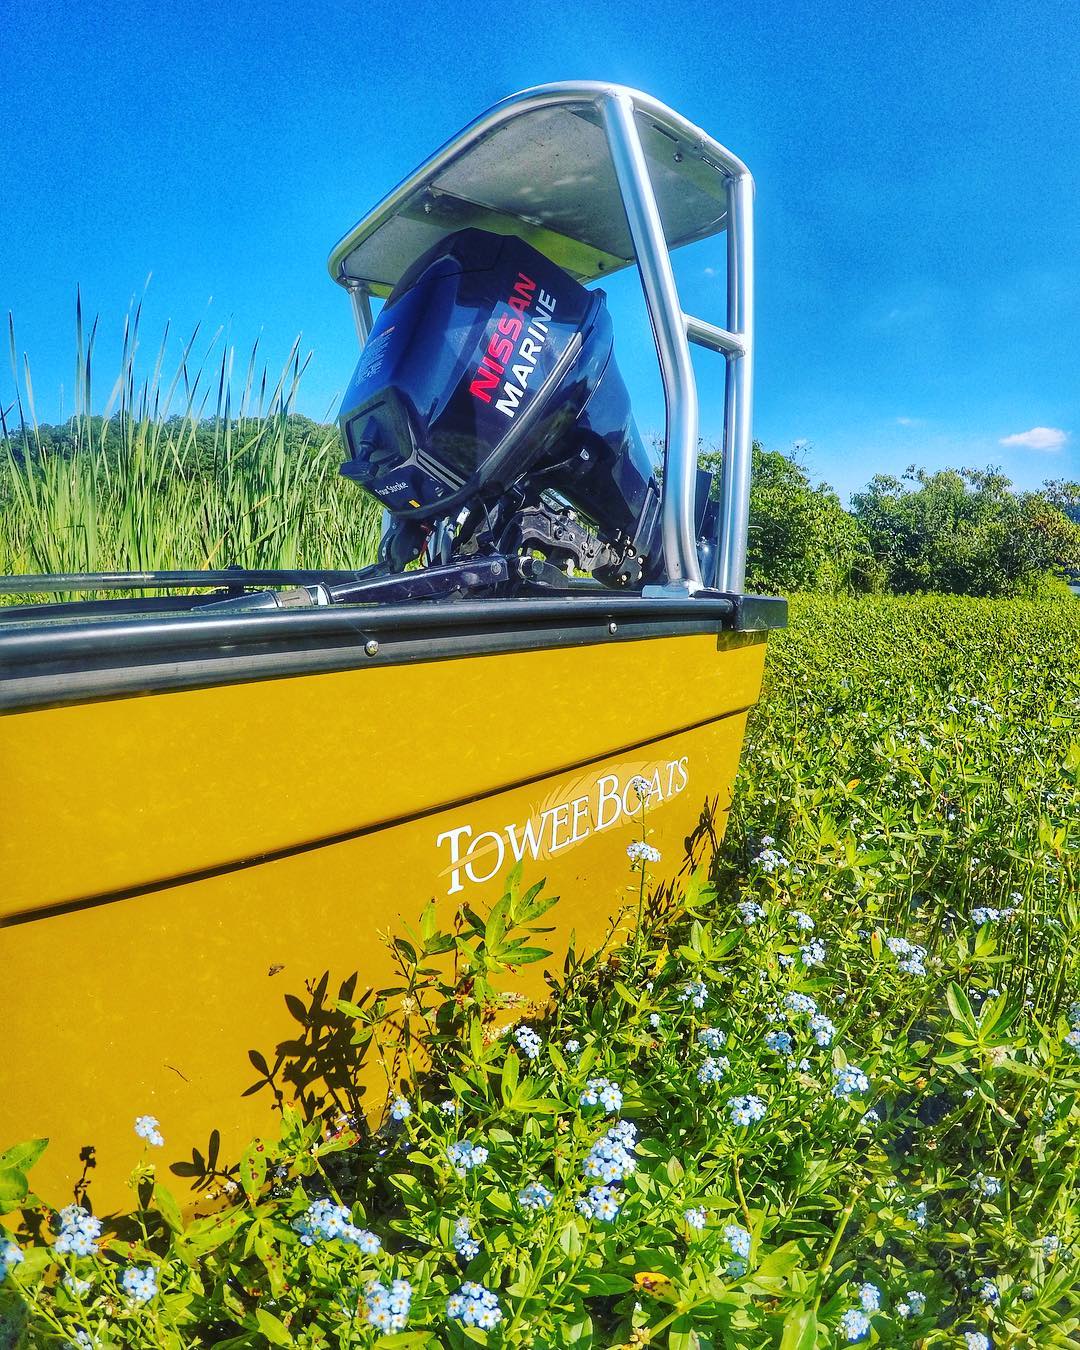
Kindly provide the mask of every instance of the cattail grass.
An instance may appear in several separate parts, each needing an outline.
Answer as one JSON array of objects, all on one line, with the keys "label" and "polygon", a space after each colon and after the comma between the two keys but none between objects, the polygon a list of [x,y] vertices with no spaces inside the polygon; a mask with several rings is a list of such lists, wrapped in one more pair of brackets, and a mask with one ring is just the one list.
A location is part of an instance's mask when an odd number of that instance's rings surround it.
[{"label": "cattail grass", "polygon": [[257,341],[249,353],[238,398],[234,390],[235,349],[223,342],[220,328],[199,351],[199,324],[170,363],[170,332],[167,324],[148,375],[138,376],[141,301],[125,319],[119,371],[102,415],[92,413],[98,321],[85,330],[81,295],[76,302],[75,408],[61,427],[38,424],[29,360],[18,352],[13,319],[9,316],[9,351],[15,394],[8,407],[0,403],[0,573],[30,573],[243,567],[253,568],[354,567],[375,559],[381,518],[377,502],[337,476],[342,453],[336,425],[311,421],[293,411],[298,389],[309,360],[296,341],[276,379],[260,361]]}]

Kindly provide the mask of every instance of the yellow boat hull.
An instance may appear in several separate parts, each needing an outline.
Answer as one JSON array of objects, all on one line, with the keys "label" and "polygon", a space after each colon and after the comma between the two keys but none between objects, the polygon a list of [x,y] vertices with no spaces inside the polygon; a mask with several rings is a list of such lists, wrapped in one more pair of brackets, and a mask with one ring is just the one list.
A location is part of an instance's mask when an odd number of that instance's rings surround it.
[{"label": "yellow boat hull", "polygon": [[[498,897],[507,870],[521,859],[526,883],[544,877],[563,901],[547,914],[551,959],[522,971],[521,990],[539,993],[543,968],[559,968],[572,938],[580,952],[601,941],[628,900],[627,845],[642,834],[630,778],[641,773],[654,785],[646,826],[663,859],[654,869],[658,881],[673,880],[712,849],[725,821],[748,713],[759,694],[766,634],[713,631],[339,670],[12,710],[0,719],[0,769],[8,788],[0,850],[6,1002],[0,1144],[47,1135],[51,1143],[32,1180],[43,1199],[64,1204],[82,1180],[98,1213],[125,1204],[124,1180],[142,1152],[132,1124],[139,1113],[157,1116],[167,1143],[155,1160],[172,1185],[214,1189],[252,1136],[274,1134],[279,1101],[358,1106],[348,1065],[334,1065],[328,1014],[342,988],[351,999],[395,982],[395,968],[382,934],[398,934],[434,896],[445,928],[462,902],[482,908]],[[378,1118],[391,1085],[373,1053],[359,1072],[360,1108]]]}]

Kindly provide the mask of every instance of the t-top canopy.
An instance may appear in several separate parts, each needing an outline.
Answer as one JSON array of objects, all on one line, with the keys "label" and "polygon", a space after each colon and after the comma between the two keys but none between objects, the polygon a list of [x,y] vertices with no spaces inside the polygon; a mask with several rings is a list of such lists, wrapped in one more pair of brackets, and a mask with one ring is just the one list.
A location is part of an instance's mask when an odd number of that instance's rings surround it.
[{"label": "t-top canopy", "polygon": [[385,296],[408,266],[444,236],[469,225],[524,238],[581,282],[590,281],[633,263],[634,247],[598,103],[623,91],[633,99],[637,128],[670,249],[723,231],[727,218],[726,180],[747,171],[740,161],[701,130],[650,96],[599,82],[542,86],[502,100],[441,148],[338,243],[328,260],[331,276],[341,284]]}]

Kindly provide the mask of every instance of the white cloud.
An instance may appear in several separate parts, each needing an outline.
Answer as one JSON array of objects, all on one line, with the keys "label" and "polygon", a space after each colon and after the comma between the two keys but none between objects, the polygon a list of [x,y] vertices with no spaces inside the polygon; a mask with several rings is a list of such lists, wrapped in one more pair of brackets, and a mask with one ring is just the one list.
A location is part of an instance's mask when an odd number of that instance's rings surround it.
[{"label": "white cloud", "polygon": [[896,419],[896,424],[905,427],[909,427],[921,425],[923,419],[915,418],[907,416],[898,416]]},{"label": "white cloud", "polygon": [[1026,431],[1009,435],[1000,439],[999,444],[1006,447],[1019,447],[1041,451],[1053,452],[1063,448],[1069,437],[1069,433],[1059,428],[1037,426]]}]

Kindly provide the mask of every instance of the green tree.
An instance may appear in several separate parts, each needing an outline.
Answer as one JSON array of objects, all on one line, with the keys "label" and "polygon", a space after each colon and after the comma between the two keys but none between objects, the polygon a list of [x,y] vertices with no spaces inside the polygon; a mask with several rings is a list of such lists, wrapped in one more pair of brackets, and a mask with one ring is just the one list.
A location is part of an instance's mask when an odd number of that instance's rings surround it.
[{"label": "green tree", "polygon": [[1048,500],[1065,514],[1074,523],[1080,524],[1080,482],[1060,480],[1046,480],[1043,485],[1044,493]]},{"label": "green tree", "polygon": [[912,467],[902,479],[877,474],[863,492],[853,496],[854,515],[862,527],[891,590],[902,593],[928,591],[985,596],[1002,596],[1032,589],[1049,577],[1080,564],[1080,530],[1063,512],[1047,492],[1015,493],[1011,481],[997,470],[949,469],[933,473]]},{"label": "green tree", "polygon": [[[747,590],[765,594],[786,594],[794,592],[836,593],[880,588],[880,578],[864,532],[828,484],[814,484],[798,459],[754,442],[747,566]],[[700,465],[714,474],[714,492],[718,491],[721,452],[713,449],[700,455]]]}]

